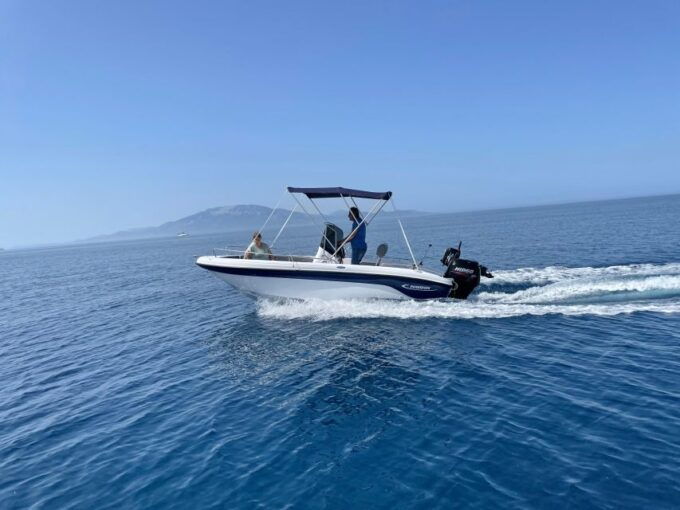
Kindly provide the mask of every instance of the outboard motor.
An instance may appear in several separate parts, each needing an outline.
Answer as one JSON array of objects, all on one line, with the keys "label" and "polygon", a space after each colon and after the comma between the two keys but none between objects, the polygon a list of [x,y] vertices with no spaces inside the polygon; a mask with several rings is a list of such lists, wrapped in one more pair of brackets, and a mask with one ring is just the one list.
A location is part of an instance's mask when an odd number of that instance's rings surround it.
[{"label": "outboard motor", "polygon": [[[315,258],[318,260],[331,260],[332,256],[336,251],[344,238],[342,229],[331,223],[326,223],[325,230],[320,242],[319,249]],[[345,251],[343,246],[336,255],[337,259],[341,262],[345,255]]]},{"label": "outboard motor", "polygon": [[481,265],[475,261],[460,259],[461,251],[461,243],[459,243],[458,248],[447,248],[441,260],[442,264],[447,267],[443,276],[446,278],[453,278],[454,284],[449,297],[460,299],[466,299],[471,292],[475,289],[480,282],[481,277],[493,278],[493,276],[486,267]]}]

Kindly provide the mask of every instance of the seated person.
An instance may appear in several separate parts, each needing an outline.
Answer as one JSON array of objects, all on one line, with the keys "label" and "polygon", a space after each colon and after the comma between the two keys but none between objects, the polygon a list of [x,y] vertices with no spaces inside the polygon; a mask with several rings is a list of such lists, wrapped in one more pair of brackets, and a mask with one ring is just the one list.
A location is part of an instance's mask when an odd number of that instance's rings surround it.
[{"label": "seated person", "polygon": [[248,259],[273,260],[272,253],[268,245],[262,241],[261,233],[257,231],[253,233],[252,241],[246,250],[244,254],[244,259]]},{"label": "seated person", "polygon": [[367,250],[367,245],[365,240],[366,236],[366,224],[362,220],[358,207],[351,207],[347,218],[352,222],[351,234],[345,238],[344,242],[350,241],[352,252],[351,264],[360,264],[361,261]]}]

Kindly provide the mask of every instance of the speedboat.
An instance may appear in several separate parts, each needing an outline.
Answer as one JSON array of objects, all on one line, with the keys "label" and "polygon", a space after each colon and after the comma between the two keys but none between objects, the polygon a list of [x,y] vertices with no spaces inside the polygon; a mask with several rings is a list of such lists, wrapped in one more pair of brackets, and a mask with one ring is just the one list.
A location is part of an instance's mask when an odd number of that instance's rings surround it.
[{"label": "speedboat", "polygon": [[[493,277],[487,268],[474,261],[461,259],[461,245],[446,250],[441,260],[446,269],[442,275],[426,269],[415,258],[392,198],[392,192],[374,192],[343,188],[305,188],[287,187],[288,191],[297,203],[274,239],[272,248],[299,206],[317,224],[320,217],[325,223],[320,225],[321,239],[316,255],[270,255],[248,258],[243,250],[222,250],[227,253],[197,257],[196,264],[224,280],[236,289],[249,295],[271,298],[296,299],[415,299],[419,300],[449,298],[466,299],[483,277]],[[376,253],[376,260],[352,264],[350,259],[345,257],[344,249],[347,242],[341,229],[325,219],[314,200],[341,197],[347,206],[356,205],[355,198],[375,200],[375,205],[350,234],[356,233],[362,223],[369,224],[387,203],[391,203],[410,255],[409,263],[385,261],[388,248],[387,244],[379,244]],[[320,216],[309,215],[298,195],[305,195]]]}]

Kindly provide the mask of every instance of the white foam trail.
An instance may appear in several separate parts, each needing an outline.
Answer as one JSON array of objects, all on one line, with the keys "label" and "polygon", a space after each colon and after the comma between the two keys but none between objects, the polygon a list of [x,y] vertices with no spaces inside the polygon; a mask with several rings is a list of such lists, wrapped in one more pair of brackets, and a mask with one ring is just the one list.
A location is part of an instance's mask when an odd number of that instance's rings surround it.
[{"label": "white foam trail", "polygon": [[446,300],[418,302],[414,301],[360,300],[258,301],[258,313],[264,317],[282,319],[303,319],[317,321],[347,318],[384,318],[407,319],[442,318],[468,319],[479,318],[502,318],[526,315],[594,315],[607,316],[640,312],[672,314],[680,313],[680,262],[662,265],[642,264],[623,266],[567,268],[554,267],[540,268],[525,268],[509,271],[498,271],[493,283],[529,283],[535,286],[513,292],[481,292],[467,301]]},{"label": "white foam trail", "polygon": [[557,314],[574,316],[581,315],[591,315],[608,316],[638,312],[673,313],[680,313],[680,301],[662,302],[574,305],[493,304],[476,302],[434,301],[430,302],[402,301],[363,301],[348,300],[344,301],[294,301],[280,302],[262,301],[258,302],[258,312],[261,317],[280,319],[302,319],[314,321],[321,321],[348,318],[377,318],[410,319],[442,318],[455,319],[502,318],[530,315],[540,315]]},{"label": "white foam trail", "polygon": [[533,287],[512,293],[490,292],[483,292],[478,294],[477,299],[488,303],[530,303],[543,304],[556,303],[574,300],[599,299],[604,300],[626,294],[632,299],[643,299],[669,297],[680,294],[680,276],[655,276],[640,278],[610,278],[591,281],[587,279],[567,280],[543,286]]},{"label": "white foam trail", "polygon": [[539,285],[572,279],[606,277],[639,276],[664,275],[680,274],[680,263],[670,263],[666,264],[643,264],[621,265],[602,267],[580,267],[572,268],[553,266],[542,268],[522,268],[511,270],[503,270],[493,271],[495,277],[491,279],[483,279],[482,283],[487,285],[511,283],[527,283]]}]

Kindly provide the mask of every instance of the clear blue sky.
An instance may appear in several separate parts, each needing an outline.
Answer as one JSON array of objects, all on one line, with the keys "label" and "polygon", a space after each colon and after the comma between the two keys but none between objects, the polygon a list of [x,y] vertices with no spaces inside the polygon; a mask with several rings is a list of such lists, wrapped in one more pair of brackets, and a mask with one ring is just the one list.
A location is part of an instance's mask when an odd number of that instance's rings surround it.
[{"label": "clear blue sky", "polygon": [[337,185],[394,190],[399,207],[447,211],[680,192],[680,3],[676,1],[496,1],[279,1],[115,2],[4,0],[0,5],[0,246],[65,241],[132,227],[154,225],[213,206],[241,203],[275,204],[284,186]]}]

